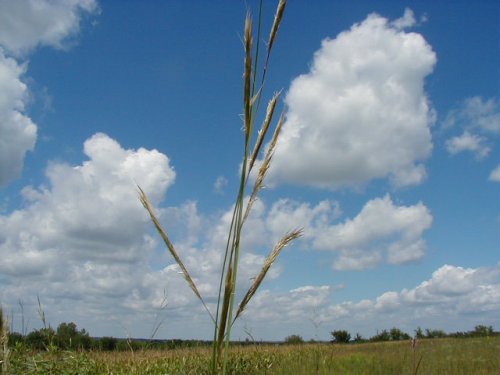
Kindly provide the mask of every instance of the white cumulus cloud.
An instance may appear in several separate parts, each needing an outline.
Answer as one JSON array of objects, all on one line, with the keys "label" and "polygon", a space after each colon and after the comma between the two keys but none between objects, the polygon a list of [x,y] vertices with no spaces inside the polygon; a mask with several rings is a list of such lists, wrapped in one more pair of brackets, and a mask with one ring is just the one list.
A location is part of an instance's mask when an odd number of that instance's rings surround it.
[{"label": "white cumulus cloud", "polygon": [[[450,265],[444,265],[432,273],[431,277],[412,288],[398,291],[390,290],[372,298],[355,301],[348,300],[338,303],[332,303],[332,296],[339,287],[323,285],[299,287],[284,293],[263,290],[257,293],[248,314],[244,316],[259,332],[265,333],[266,327],[272,326],[275,331],[290,334],[285,330],[292,322],[296,333],[310,335],[314,326],[321,326],[322,330],[328,332],[331,326],[355,332],[360,332],[366,337],[374,335],[376,330],[398,327],[410,334],[418,327],[427,328],[437,328],[451,331],[472,329],[476,324],[486,324],[496,326],[500,323],[498,316],[500,309],[500,266],[472,268],[466,268]],[[344,290],[349,291],[349,285],[345,285]],[[322,332],[324,338],[329,338]]]},{"label": "white cumulus cloud", "polygon": [[139,183],[148,194],[155,205],[159,202],[176,177],[166,156],[154,150],[125,150],[114,140],[103,134],[96,134],[85,142],[84,150],[89,159],[78,166],[52,162],[47,169],[48,185],[35,188],[28,186],[23,189],[23,195],[26,201],[26,208],[17,210],[6,216],[0,216],[0,251],[3,260],[0,265],[1,272],[14,275],[34,273],[51,273],[51,267],[40,267],[46,263],[54,262],[54,267],[60,266],[62,261],[82,260],[99,263],[103,261],[134,262],[141,258],[145,248],[150,248],[149,240],[144,235],[144,229],[147,224],[147,217],[138,199],[135,183]]},{"label": "white cumulus cloud", "polygon": [[358,270],[374,266],[385,258],[389,263],[398,264],[414,261],[421,258],[425,252],[425,242],[422,235],[432,225],[432,216],[428,208],[421,203],[411,206],[396,206],[389,195],[384,197],[371,200],[367,202],[361,211],[355,218],[346,220],[342,223],[330,226],[318,234],[313,243],[316,249],[340,252],[340,257],[334,262],[334,268],[340,270]]},{"label": "white cumulus cloud", "polygon": [[39,45],[46,45],[61,49],[65,39],[79,31],[79,26],[82,13],[94,12],[97,8],[97,0],[36,0],[18,0],[14,1],[0,1],[0,44],[10,52],[16,55],[22,54]]},{"label": "white cumulus cloud", "polygon": [[464,100],[460,106],[449,111],[443,123],[444,129],[448,129],[459,128],[463,129],[463,134],[449,138],[445,143],[447,150],[450,154],[456,154],[460,152],[467,151],[471,152],[475,155],[477,159],[483,159],[490,154],[492,147],[487,144],[492,144],[493,139],[500,135],[500,102],[498,98],[483,99],[482,97],[476,96]]},{"label": "white cumulus cloud", "polygon": [[29,117],[24,112],[28,94],[27,86],[22,82],[21,78],[26,69],[26,65],[17,63],[14,59],[5,56],[0,46],[0,186],[4,185],[21,175],[25,154],[34,148],[37,136],[37,127]]},{"label": "white cumulus cloud", "polygon": [[493,181],[500,182],[500,165],[499,165],[490,173],[489,180]]},{"label": "white cumulus cloud", "polygon": [[430,154],[432,149],[430,127],[434,121],[434,114],[424,90],[424,78],[431,73],[436,62],[436,54],[420,34],[402,30],[414,23],[413,14],[408,10],[403,17],[393,23],[376,14],[371,14],[361,23],[353,25],[350,30],[341,33],[334,39],[325,39],[320,49],[316,52],[309,72],[294,79],[286,96],[288,111],[281,138],[278,144],[270,171],[271,180],[327,188],[361,185],[373,179],[389,177],[396,186],[419,184],[427,174],[422,163]]},{"label": "white cumulus cloud", "polygon": [[[150,226],[149,218],[138,199],[136,183],[141,185],[156,206],[162,198],[169,186],[174,182],[175,174],[167,157],[157,151],[140,148],[136,150],[124,150],[116,141],[103,134],[96,134],[85,142],[84,151],[88,159],[81,164],[76,166],[55,162],[50,163],[46,171],[47,183],[36,187],[26,186],[22,192],[25,202],[23,207],[0,217],[0,272],[3,276],[4,291],[1,300],[14,306],[16,298],[33,305],[33,298],[38,294],[44,303],[51,306],[46,311],[54,319],[65,319],[64,315],[73,316],[77,321],[92,312],[97,320],[119,315],[124,311],[133,310],[135,305],[150,310],[162,297],[162,290],[165,286],[165,275],[176,272],[168,269],[153,272],[148,264],[156,243],[148,234]],[[163,281],[151,289],[148,279],[159,281],[163,276]]]},{"label": "white cumulus cloud", "polygon": [[22,171],[26,153],[34,149],[37,138],[37,126],[26,113],[26,108],[29,91],[22,79],[26,71],[28,64],[19,62],[15,58],[25,57],[33,48],[39,45],[47,45],[61,49],[66,38],[77,33],[81,17],[84,12],[94,12],[97,8],[96,0],[56,0],[52,1],[42,0],[17,0],[15,1],[0,1],[0,187],[19,177]]},{"label": "white cumulus cloud", "polygon": [[446,127],[459,126],[468,129],[474,129],[479,130],[493,134],[500,134],[500,102],[498,98],[483,99],[482,97],[476,96],[464,100],[459,107],[449,111],[443,124]]},{"label": "white cumulus cloud", "polygon": [[468,151],[474,153],[479,160],[487,156],[491,150],[485,143],[486,139],[483,137],[465,131],[462,135],[451,138],[452,139],[447,140],[446,145],[448,152],[453,155],[461,152]]}]

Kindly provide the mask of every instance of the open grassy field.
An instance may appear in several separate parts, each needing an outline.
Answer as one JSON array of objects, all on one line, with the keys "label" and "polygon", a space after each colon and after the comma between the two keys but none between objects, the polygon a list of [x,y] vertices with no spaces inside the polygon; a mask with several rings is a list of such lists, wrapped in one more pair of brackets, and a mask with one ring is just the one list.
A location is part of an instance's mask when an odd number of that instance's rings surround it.
[{"label": "open grassy field", "polygon": [[[242,347],[232,346],[228,369],[228,374],[415,374],[500,374],[500,337],[487,337],[485,338],[451,339],[431,339],[421,340],[414,350],[408,341],[341,345],[325,344],[308,344],[293,346],[281,346],[258,345]],[[208,374],[211,352],[209,348],[195,348],[164,351],[110,352],[69,352],[59,351],[34,353],[19,349],[12,351],[10,361],[10,373],[15,375],[42,374],[124,374],[149,374],[153,375],[180,374]],[[421,356],[422,359],[416,373],[416,367]]]}]

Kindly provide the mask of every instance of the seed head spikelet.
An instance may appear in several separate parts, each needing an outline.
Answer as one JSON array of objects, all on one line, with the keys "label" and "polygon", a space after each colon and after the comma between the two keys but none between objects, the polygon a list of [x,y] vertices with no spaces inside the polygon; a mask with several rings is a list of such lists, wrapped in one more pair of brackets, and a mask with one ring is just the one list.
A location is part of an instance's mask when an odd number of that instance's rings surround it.
[{"label": "seed head spikelet", "polygon": [[267,71],[268,64],[270,57],[271,51],[275,41],[279,27],[281,23],[286,5],[286,0],[280,0],[277,7],[273,24],[270,33],[267,45],[267,54],[265,62],[263,69],[262,80],[262,85],[263,85]]},{"label": "seed head spikelet", "polygon": [[274,111],[276,106],[277,100],[281,92],[276,92],[272,98],[269,102],[266,112],[266,116],[262,126],[258,134],[257,140],[252,153],[250,160],[249,168],[248,173],[250,173],[257,158],[266,135],[273,117]]},{"label": "seed head spikelet", "polygon": [[172,243],[167,235],[161,226],[147,197],[144,191],[138,186],[139,194],[139,198],[141,202],[145,208],[147,210],[154,225],[167,247],[169,251],[175,260],[188,284],[194,293],[202,303],[213,321],[215,322],[213,317],[205,303],[194,282],[179,256]]},{"label": "seed head spikelet", "polygon": [[264,279],[268,271],[277,258],[280,253],[283,249],[285,247],[294,240],[298,238],[302,235],[302,229],[296,229],[284,235],[282,239],[278,241],[278,242],[268,256],[259,274],[255,279],[254,282],[245,295],[240,304],[234,320],[236,320],[243,311],[257,290]]},{"label": "seed head spikelet", "polygon": [[251,127],[252,99],[251,88],[252,58],[251,54],[252,44],[252,26],[251,17],[248,12],[245,21],[244,40],[245,52],[244,75],[244,117],[245,135],[246,145],[251,137]]},{"label": "seed head spikelet", "polygon": [[286,4],[286,0],[280,0],[279,4],[278,4],[273,24],[271,28],[271,30],[268,42],[268,51],[270,51],[271,50],[278,31],[280,25],[282,20]]},{"label": "seed head spikelet", "polygon": [[247,218],[256,199],[257,199],[257,195],[264,185],[264,180],[270,165],[281,129],[284,122],[285,112],[283,111],[281,115],[272,138],[265,155],[264,159],[261,164],[254,185],[251,195],[246,207],[244,216],[243,221],[246,221]]}]

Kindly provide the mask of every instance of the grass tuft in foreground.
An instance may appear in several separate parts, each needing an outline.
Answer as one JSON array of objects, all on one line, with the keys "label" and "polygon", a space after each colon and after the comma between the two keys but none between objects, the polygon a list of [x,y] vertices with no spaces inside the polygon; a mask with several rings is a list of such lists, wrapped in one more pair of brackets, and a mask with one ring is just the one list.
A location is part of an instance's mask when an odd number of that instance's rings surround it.
[{"label": "grass tuft in foreground", "polygon": [[8,344],[9,336],[9,325],[7,317],[4,314],[2,306],[0,306],[0,366],[2,375],[9,375],[9,360],[10,352]]}]

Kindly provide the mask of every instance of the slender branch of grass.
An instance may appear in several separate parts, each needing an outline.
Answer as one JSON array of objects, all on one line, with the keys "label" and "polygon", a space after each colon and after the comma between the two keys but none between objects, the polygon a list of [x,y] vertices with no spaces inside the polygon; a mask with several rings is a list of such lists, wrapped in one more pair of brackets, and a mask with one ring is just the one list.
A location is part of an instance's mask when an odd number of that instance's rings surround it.
[{"label": "slender branch of grass", "polygon": [[174,247],[169,238],[161,226],[147,197],[144,191],[138,186],[139,194],[139,198],[141,202],[145,208],[148,212],[153,223],[166,245],[181,270],[183,275],[191,289],[201,302],[214,323],[216,322],[213,316],[206,305],[203,299],[189,273],[178,255]]},{"label": "slender branch of grass", "polygon": [[254,185],[250,198],[247,204],[243,221],[247,221],[246,220],[256,199],[259,192],[264,185],[264,180],[270,165],[281,129],[284,122],[285,112],[283,111],[281,115],[270,143],[263,161],[262,162],[257,176]]},{"label": "slender branch of grass", "polygon": [[[264,1],[260,0],[259,7],[258,23],[257,32],[257,36],[256,51],[255,55],[253,71],[252,86],[252,96],[255,95],[257,77],[258,69],[259,54],[260,48],[260,44],[262,24],[262,6],[263,2]],[[259,88],[258,92],[262,91]]]},{"label": "slender branch of grass", "polygon": [[263,70],[262,81],[262,85],[264,84],[265,78],[267,72],[269,60],[273,45],[277,35],[283,16],[286,5],[286,0],[280,0],[276,11],[274,20],[269,37],[267,45],[267,54]]},{"label": "slender branch of grass", "polygon": [[243,312],[245,308],[258,289],[265,277],[270,268],[284,248],[293,241],[298,238],[302,235],[302,229],[297,229],[288,233],[282,238],[278,242],[268,256],[259,274],[255,279],[254,282],[248,290],[241,302],[235,317],[233,323]]},{"label": "slender branch of grass", "polygon": [[164,289],[163,297],[157,312],[155,318],[152,330],[149,339],[152,340],[156,335],[158,331],[163,324],[166,318],[167,317],[161,317],[161,313],[165,310],[168,304],[166,289]]},{"label": "slender branch of grass", "polygon": [[269,102],[266,112],[266,116],[261,128],[258,133],[258,137],[250,158],[250,162],[248,170],[248,173],[250,173],[259,154],[262,145],[268,130],[274,114],[274,112],[280,92],[276,92],[272,98]]},{"label": "slender branch of grass", "polygon": [[[251,57],[252,51],[251,52],[252,44],[252,22],[251,17],[248,12],[245,21],[244,43],[245,47],[245,56],[244,79],[244,115],[245,137],[245,148],[246,150],[250,141],[252,130],[252,123],[251,119],[252,110],[251,97],[252,99],[251,87],[252,55]],[[247,156],[245,153],[245,159]]]}]

